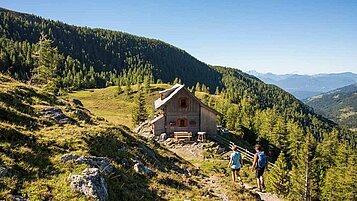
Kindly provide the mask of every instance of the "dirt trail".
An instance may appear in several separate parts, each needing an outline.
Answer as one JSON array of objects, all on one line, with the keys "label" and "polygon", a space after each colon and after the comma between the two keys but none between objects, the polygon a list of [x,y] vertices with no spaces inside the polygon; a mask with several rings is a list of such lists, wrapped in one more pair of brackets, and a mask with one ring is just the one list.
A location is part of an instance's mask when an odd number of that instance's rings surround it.
[{"label": "dirt trail", "polygon": [[251,191],[253,191],[260,195],[261,200],[266,201],[283,201],[285,200],[280,198],[274,194],[268,193],[269,192],[264,193],[255,191],[254,187],[248,184],[244,184],[246,190]]},{"label": "dirt trail", "polygon": [[[207,192],[220,200],[225,201],[230,201],[229,197],[225,194],[221,184],[220,183],[221,178],[220,177],[215,175],[212,175],[202,180],[202,184],[204,188],[207,188]],[[189,161],[190,160],[195,159],[195,160],[199,159],[203,160],[202,149],[195,147],[197,146],[189,145],[186,145],[177,147],[174,148],[170,148],[170,150],[180,156]],[[284,200],[271,193],[267,193],[255,192],[254,187],[248,184],[244,184],[245,190],[249,192],[250,191],[252,191],[258,194],[263,201],[284,201]],[[241,188],[239,184],[237,184],[237,188]]]}]

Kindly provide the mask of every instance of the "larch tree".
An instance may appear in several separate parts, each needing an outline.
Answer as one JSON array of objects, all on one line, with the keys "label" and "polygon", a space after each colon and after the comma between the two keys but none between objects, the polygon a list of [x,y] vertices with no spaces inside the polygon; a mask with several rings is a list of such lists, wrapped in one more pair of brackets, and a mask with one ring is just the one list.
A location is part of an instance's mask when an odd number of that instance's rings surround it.
[{"label": "larch tree", "polygon": [[37,64],[33,70],[33,74],[31,80],[32,85],[33,84],[42,86],[45,90],[52,92],[56,92],[58,83],[57,73],[57,66],[59,62],[59,56],[57,48],[53,48],[52,45],[53,41],[47,38],[47,36],[43,33],[41,33],[40,39],[38,43],[40,49],[35,53],[34,57],[36,58]]},{"label": "larch tree", "polygon": [[135,101],[135,106],[133,107],[132,116],[132,121],[134,125],[138,125],[148,119],[148,114],[145,105],[145,98],[143,94],[139,88],[139,90],[136,96]]},{"label": "larch tree", "polygon": [[301,150],[300,150],[296,161],[292,168],[291,175],[291,186],[290,191],[288,196],[289,200],[302,200],[307,201],[316,200],[318,195],[316,193],[318,189],[316,170],[316,160],[315,156],[316,142],[314,138],[311,133],[308,133],[306,137],[305,136],[305,141],[303,145]]},{"label": "larch tree", "polygon": [[335,165],[327,170],[323,185],[322,190],[321,196],[323,200],[357,200],[357,183],[356,185],[357,177],[357,165],[356,167],[357,156],[355,152],[349,147],[345,144],[341,143],[337,149],[337,154],[334,160]]},{"label": "larch tree", "polygon": [[289,170],[284,152],[282,151],[279,156],[276,162],[275,163],[274,167],[272,167],[270,172],[269,173],[267,183],[267,189],[271,192],[284,197],[288,195],[289,189]]}]

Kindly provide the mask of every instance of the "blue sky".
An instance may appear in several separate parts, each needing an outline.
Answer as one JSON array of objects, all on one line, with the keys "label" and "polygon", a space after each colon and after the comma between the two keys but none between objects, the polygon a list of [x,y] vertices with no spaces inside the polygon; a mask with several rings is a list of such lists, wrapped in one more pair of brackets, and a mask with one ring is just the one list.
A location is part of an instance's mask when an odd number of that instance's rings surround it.
[{"label": "blue sky", "polygon": [[260,72],[311,74],[325,72],[338,72],[351,71],[357,73],[357,0],[297,0],[244,1],[176,0],[151,0],[110,1],[68,0],[53,1],[35,0],[1,0],[0,6],[14,10],[38,15],[47,18],[77,25],[102,28],[127,32],[133,34],[163,40],[186,51],[205,63],[235,67],[244,70],[256,70]]}]

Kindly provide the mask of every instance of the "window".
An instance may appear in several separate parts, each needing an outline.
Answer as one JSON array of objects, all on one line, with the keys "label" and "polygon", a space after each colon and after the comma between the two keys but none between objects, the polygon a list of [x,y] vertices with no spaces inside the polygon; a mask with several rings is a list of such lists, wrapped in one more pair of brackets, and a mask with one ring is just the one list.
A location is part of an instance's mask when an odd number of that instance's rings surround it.
[{"label": "window", "polygon": [[187,127],[187,119],[178,119],[177,122],[178,127]]},{"label": "window", "polygon": [[179,106],[182,108],[187,108],[188,106],[188,98],[180,98],[179,101]]}]

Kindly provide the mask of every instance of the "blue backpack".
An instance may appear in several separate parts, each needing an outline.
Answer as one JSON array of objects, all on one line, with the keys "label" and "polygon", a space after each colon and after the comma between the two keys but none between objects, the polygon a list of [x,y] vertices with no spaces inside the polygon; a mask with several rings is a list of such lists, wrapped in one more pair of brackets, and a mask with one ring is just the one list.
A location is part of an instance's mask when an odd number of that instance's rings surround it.
[{"label": "blue backpack", "polygon": [[267,158],[264,152],[262,151],[257,153],[258,158],[257,167],[262,168],[266,167],[267,163]]}]

